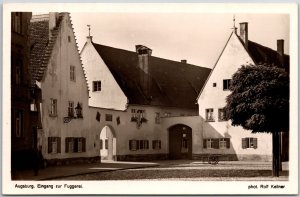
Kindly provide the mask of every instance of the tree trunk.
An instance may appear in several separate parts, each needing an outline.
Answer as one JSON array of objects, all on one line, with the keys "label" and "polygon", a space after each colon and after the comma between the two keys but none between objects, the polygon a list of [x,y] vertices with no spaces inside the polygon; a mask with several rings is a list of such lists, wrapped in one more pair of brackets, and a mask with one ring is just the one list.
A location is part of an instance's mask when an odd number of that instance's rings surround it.
[{"label": "tree trunk", "polygon": [[281,162],[280,157],[280,136],[279,132],[275,132],[273,133],[272,134],[272,148],[273,152],[272,167],[272,176],[275,177],[279,177],[280,165]]}]

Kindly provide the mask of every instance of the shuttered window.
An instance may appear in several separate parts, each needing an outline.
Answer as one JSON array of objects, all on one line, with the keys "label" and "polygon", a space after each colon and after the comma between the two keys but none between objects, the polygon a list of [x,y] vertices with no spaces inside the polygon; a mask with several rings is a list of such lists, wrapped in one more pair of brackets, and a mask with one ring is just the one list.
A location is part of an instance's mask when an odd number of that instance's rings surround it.
[{"label": "shuttered window", "polygon": [[153,140],[152,143],[152,149],[157,150],[161,149],[161,140]]},{"label": "shuttered window", "polygon": [[203,148],[206,149],[229,149],[230,147],[230,138],[211,138],[209,139],[203,139]]},{"label": "shuttered window", "polygon": [[137,140],[129,140],[129,150],[130,150],[134,151],[139,149],[139,141]]},{"label": "shuttered window", "polygon": [[59,137],[48,137],[48,153],[54,153],[52,154],[61,153],[61,138]]},{"label": "shuttered window", "polygon": [[65,137],[65,151],[66,153],[79,152],[86,152],[86,139],[82,137],[78,138],[71,137],[67,137],[66,139]]},{"label": "shuttered window", "polygon": [[258,144],[257,143],[257,138],[242,138],[242,147],[243,149],[252,148],[256,149]]}]

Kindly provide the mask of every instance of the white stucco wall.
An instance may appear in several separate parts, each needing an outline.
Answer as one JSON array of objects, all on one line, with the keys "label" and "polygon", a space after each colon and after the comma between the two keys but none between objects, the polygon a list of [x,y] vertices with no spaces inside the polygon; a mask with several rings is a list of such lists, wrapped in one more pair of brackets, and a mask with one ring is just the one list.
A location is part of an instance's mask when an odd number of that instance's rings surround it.
[{"label": "white stucco wall", "polygon": [[[46,71],[43,80],[41,81],[42,95],[42,111],[43,139],[43,154],[46,159],[80,157],[88,157],[98,155],[94,150],[94,145],[91,141],[91,134],[89,130],[88,93],[87,83],[86,82],[80,60],[80,57],[76,46],[75,39],[68,16],[66,14],[64,18],[61,22],[60,32],[58,36]],[[65,137],[82,137],[86,138],[86,152],[78,153],[65,153]],[[75,108],[78,102],[82,103],[82,110],[83,118],[74,119],[67,123],[63,123],[63,118],[68,116],[68,102],[73,100]],[[61,137],[61,153],[52,153],[48,154],[48,137]],[[50,108],[50,98],[57,99],[57,116],[53,117],[49,116]],[[76,81],[70,81],[70,65],[75,66],[76,74]],[[71,36],[71,43],[68,42],[68,36]]]},{"label": "white stucco wall", "polygon": [[[113,133],[115,133],[116,141],[116,155],[123,155],[156,154],[168,154],[168,135],[167,130],[165,130],[164,122],[164,118],[161,118],[161,124],[156,124],[155,122],[156,112],[160,112],[161,116],[162,117],[164,116],[165,112],[171,113],[171,116],[177,117],[177,119],[181,119],[177,116],[179,116],[183,114],[187,116],[190,115],[197,115],[197,111],[188,109],[167,108],[150,106],[134,105],[130,105],[127,110],[123,111],[106,109],[100,108],[90,107],[90,117],[91,133],[94,133],[94,141],[97,145],[96,148],[98,152],[100,150],[100,146],[99,137],[102,130],[105,126],[109,126]],[[145,117],[147,120],[147,122],[142,124],[140,128],[137,128],[136,122],[131,122],[131,109],[136,109],[145,110]],[[145,150],[137,150],[135,151],[129,150],[129,140],[149,140],[149,149]],[[163,147],[159,150],[152,150],[152,140],[161,140],[161,145]],[[112,121],[105,121],[105,114],[112,114],[113,118]],[[97,111],[101,114],[100,122],[96,121]],[[118,117],[120,117],[120,123],[118,126],[116,119]]]},{"label": "white stucco wall", "polygon": [[[227,45],[219,59],[208,80],[206,83],[198,100],[199,108],[199,115],[204,119],[202,127],[203,138],[215,138],[230,137],[231,141],[231,149],[203,149],[203,153],[217,153],[240,154],[246,154],[271,155],[272,151],[272,139],[270,134],[251,134],[251,132],[245,130],[240,127],[233,127],[229,121],[218,121],[218,109],[223,108],[226,104],[226,98],[230,93],[230,91],[223,90],[223,79],[231,79],[233,74],[243,65],[248,64],[255,64],[236,35],[233,33],[229,40]],[[254,137],[258,138],[258,149],[242,149],[242,138],[246,137]],[[206,109],[213,108],[215,122],[209,122],[205,121],[206,115]],[[213,87],[213,83],[216,83],[216,87]]]},{"label": "white stucco wall", "polygon": [[[84,68],[88,81],[90,97],[89,100],[89,105],[95,107],[120,110],[125,110],[127,103],[127,98],[119,86],[111,73],[109,69],[100,56],[90,41],[88,40],[83,48],[81,52],[82,61]],[[93,81],[101,81],[101,91],[93,92]]]}]

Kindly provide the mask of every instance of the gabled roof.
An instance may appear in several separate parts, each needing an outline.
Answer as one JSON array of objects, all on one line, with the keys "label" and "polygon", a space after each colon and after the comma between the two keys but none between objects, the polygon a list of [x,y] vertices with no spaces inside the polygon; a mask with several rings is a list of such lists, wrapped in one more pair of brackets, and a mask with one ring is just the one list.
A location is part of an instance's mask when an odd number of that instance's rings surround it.
[{"label": "gabled roof", "polygon": [[[135,52],[114,48],[93,43],[96,50],[110,70],[112,74],[122,90],[129,100],[129,104],[152,105],[183,108],[191,108],[196,109],[195,100],[205,81],[211,70],[211,69],[174,61],[151,56],[149,56],[149,75],[142,71],[138,66],[138,54]],[[144,92],[139,82],[141,75],[145,75],[141,77],[150,77],[150,96],[147,96]]]},{"label": "gabled roof", "polygon": [[284,65],[285,66],[281,65],[279,54],[274,50],[249,40],[248,43],[248,52],[256,64],[264,63],[273,64],[279,67],[283,67],[288,69],[289,71],[289,55],[284,55]]},{"label": "gabled roof", "polygon": [[29,36],[30,38],[30,67],[32,82],[32,86],[34,86],[36,80],[37,81],[41,81],[44,75],[44,73],[47,67],[47,65],[51,56],[53,48],[59,32],[60,24],[63,18],[65,13],[60,13],[59,16],[58,20],[57,25],[51,32],[51,36],[49,39],[49,17],[46,16],[38,20],[32,20],[30,24]]},{"label": "gabled roof", "polygon": [[[289,71],[289,63],[290,65],[289,59],[289,55],[284,55],[284,65],[281,65],[280,58],[279,54],[274,50],[249,40],[248,41],[248,48],[245,48],[245,49],[249,55],[256,64],[265,63],[272,64],[279,67],[282,67]],[[199,95],[197,96],[197,100],[198,100],[210,76],[213,72],[213,71],[227,46],[229,41],[232,36],[233,35],[237,36],[237,37],[243,46],[245,47],[243,42],[237,34],[233,31],[230,35],[216,62],[213,67],[211,72],[201,90],[200,91]]]}]

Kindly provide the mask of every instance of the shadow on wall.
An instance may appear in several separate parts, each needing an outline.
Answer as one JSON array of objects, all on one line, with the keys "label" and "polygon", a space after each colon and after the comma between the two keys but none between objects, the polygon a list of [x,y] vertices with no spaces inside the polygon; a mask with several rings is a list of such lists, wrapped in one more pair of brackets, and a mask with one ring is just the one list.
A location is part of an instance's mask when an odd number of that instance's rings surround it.
[{"label": "shadow on wall", "polygon": [[[199,118],[202,118],[202,126],[203,124],[202,130],[203,134],[202,145],[202,154],[198,154],[193,156],[194,159],[198,157],[206,158],[209,156],[214,155],[218,156],[219,160],[224,161],[235,161],[239,160],[238,156],[235,149],[232,147],[234,147],[232,142],[233,138],[232,137],[229,133],[228,131],[227,122],[209,122],[205,120],[201,117]],[[217,127],[218,128],[223,130],[224,132],[222,135],[216,128]],[[216,127],[212,127],[212,124],[216,124]]]}]

